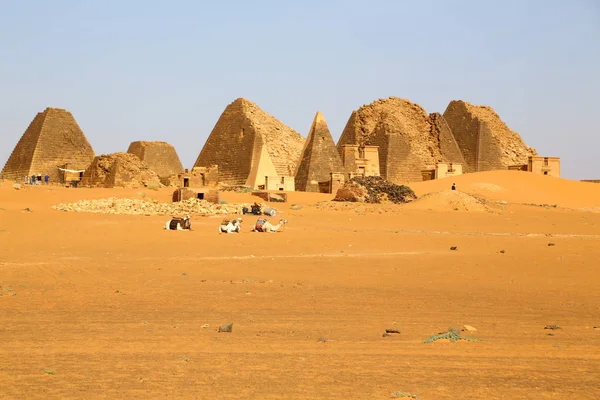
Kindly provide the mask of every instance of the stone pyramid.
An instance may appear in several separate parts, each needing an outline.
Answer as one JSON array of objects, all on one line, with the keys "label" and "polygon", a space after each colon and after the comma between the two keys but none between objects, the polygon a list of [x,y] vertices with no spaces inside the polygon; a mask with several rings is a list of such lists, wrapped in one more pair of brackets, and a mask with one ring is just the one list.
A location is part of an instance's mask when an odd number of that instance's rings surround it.
[{"label": "stone pyramid", "polygon": [[537,155],[536,150],[526,145],[520,135],[508,127],[491,107],[473,105],[467,102],[456,100],[450,102],[444,114],[444,118],[447,122],[465,159],[464,172],[473,172],[500,169],[506,169],[512,165],[522,165],[528,163],[528,156]]},{"label": "stone pyramid", "polygon": [[137,156],[152,170],[158,175],[164,184],[170,176],[182,173],[184,169],[180,160],[174,147],[168,143],[159,141],[135,141],[130,144],[127,152]]},{"label": "stone pyramid", "polygon": [[37,114],[15,147],[2,171],[5,178],[19,181],[23,181],[25,176],[36,174],[49,175],[51,182],[58,182],[62,178],[58,168],[63,168],[83,170],[90,164],[94,157],[94,151],[71,113],[63,109],[53,108],[48,108]]},{"label": "stone pyramid", "polygon": [[295,178],[295,188],[300,191],[317,192],[321,192],[319,183],[329,182],[331,172],[344,172],[344,168],[325,119],[321,112],[317,112],[313,122],[308,136],[305,142],[298,166]]},{"label": "stone pyramid", "polygon": [[361,107],[352,113],[338,143],[338,150],[341,154],[343,145],[370,145],[379,147],[380,174],[385,179],[394,183],[403,183],[423,180],[422,171],[434,169],[437,162],[445,162],[462,163],[463,159],[456,143],[452,139],[451,133],[439,114],[428,115],[422,107],[405,99],[391,97],[387,99],[382,99]]},{"label": "stone pyramid", "polygon": [[218,164],[220,183],[228,185],[243,185],[255,188],[265,183],[265,176],[293,176],[298,162],[304,141],[303,137],[298,133],[261,109],[255,104],[245,99],[239,98],[227,106],[214,127],[196,161],[193,167],[210,167]]}]

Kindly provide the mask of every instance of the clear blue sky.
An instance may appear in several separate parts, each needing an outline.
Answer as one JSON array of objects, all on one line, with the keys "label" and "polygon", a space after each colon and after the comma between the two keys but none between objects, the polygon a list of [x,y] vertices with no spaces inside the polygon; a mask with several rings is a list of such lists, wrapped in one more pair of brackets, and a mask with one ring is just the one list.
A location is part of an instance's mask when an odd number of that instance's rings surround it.
[{"label": "clear blue sky", "polygon": [[600,178],[600,118],[596,117],[600,107],[600,2],[595,0],[551,1],[471,1],[333,0],[292,2],[280,1],[162,1],[0,0],[0,167],[36,113],[49,106],[71,110],[97,154],[125,151],[132,140],[166,140],[175,146],[185,167],[191,167],[224,107],[236,98],[246,97],[305,136],[317,110],[323,111],[336,141],[352,110],[379,98],[398,96],[417,102],[429,112],[443,112],[450,100],[459,99],[493,106],[503,119],[543,155],[562,157],[563,176],[574,179]]}]

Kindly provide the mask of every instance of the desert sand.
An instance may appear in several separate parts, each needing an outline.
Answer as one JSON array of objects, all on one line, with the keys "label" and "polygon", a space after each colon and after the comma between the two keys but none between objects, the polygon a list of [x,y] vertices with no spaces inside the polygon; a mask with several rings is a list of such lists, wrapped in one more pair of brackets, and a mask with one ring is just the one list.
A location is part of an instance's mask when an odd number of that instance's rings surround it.
[{"label": "desert sand", "polygon": [[[172,190],[63,188],[55,186],[12,188],[12,182],[0,182],[0,399],[386,399],[398,391],[417,395],[422,399],[600,399],[600,328],[600,249],[600,185],[510,171],[495,171],[411,184],[420,199],[407,205],[372,205],[330,202],[332,195],[291,193],[287,204],[277,204],[281,216],[290,221],[281,234],[249,233],[254,218],[245,215],[242,234],[219,235],[216,230],[221,217],[194,217],[192,232],[163,231],[165,217],[62,212],[51,208],[58,203],[113,197],[149,197],[168,202]],[[429,336],[468,324],[478,330],[462,333],[479,341],[423,343]],[[226,192],[221,197],[230,203],[256,201],[251,195]],[[232,333],[217,333],[218,326],[233,322]],[[384,337],[385,329],[397,329],[402,333]],[[447,190],[455,181],[458,192]],[[543,329],[552,324],[562,329]]]}]

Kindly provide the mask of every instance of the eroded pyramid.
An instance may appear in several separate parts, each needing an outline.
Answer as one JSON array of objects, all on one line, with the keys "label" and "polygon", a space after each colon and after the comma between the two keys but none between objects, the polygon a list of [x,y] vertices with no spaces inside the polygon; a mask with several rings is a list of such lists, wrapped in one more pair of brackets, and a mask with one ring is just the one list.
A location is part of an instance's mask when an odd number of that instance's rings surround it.
[{"label": "eroded pyramid", "polygon": [[527,164],[529,156],[537,155],[536,150],[526,145],[520,135],[508,127],[491,107],[473,105],[467,102],[456,100],[450,102],[444,114],[444,118],[448,123],[465,159],[465,164],[463,168],[464,172],[472,172],[502,169],[506,169],[510,166]]},{"label": "eroded pyramid", "polygon": [[293,176],[298,162],[304,141],[303,137],[298,133],[261,109],[255,104],[245,99],[240,98],[227,106],[217,122],[199,155],[193,167],[210,167],[217,164],[219,169],[220,183],[231,185],[243,185],[255,188],[265,183],[265,176]]},{"label": "eroded pyramid", "polygon": [[87,187],[98,187],[111,188],[115,187],[134,188],[146,187],[157,188],[161,186],[158,175],[134,154],[119,152],[120,153],[106,154],[95,157],[90,165],[83,174],[80,185]]},{"label": "eroded pyramid", "polygon": [[338,142],[338,150],[341,154],[343,145],[370,145],[379,147],[380,174],[385,179],[394,183],[402,183],[423,180],[422,171],[434,169],[437,162],[463,163],[463,159],[459,149],[441,115],[437,114],[428,115],[422,107],[405,99],[391,97],[387,99],[382,99],[361,107],[353,112]]},{"label": "eroded pyramid", "polygon": [[313,122],[302,152],[295,177],[295,188],[300,191],[317,192],[327,192],[330,174],[344,171],[341,159],[325,119],[321,112],[317,112]]},{"label": "eroded pyramid", "polygon": [[164,185],[170,176],[184,172],[183,166],[174,147],[168,143],[160,141],[135,141],[130,144],[127,152],[137,156],[152,170],[157,173]]},{"label": "eroded pyramid", "polygon": [[42,112],[38,113],[22,136],[11,154],[2,171],[5,178],[22,181],[24,177],[36,174],[49,175],[51,182],[59,182],[62,175],[58,168],[66,168],[76,170],[83,170],[90,164],[94,157],[94,151],[81,129],[70,112],[64,109],[52,108],[47,108]]}]

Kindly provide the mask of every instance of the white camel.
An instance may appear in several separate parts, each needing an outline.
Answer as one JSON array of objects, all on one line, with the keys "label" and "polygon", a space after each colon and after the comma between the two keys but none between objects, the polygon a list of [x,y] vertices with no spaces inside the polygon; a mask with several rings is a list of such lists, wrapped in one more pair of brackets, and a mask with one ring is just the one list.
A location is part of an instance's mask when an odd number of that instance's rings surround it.
[{"label": "white camel", "polygon": [[265,219],[258,219],[253,230],[253,232],[265,232],[269,233],[276,232],[286,224],[288,223],[288,221],[284,219],[279,220],[279,223],[276,225],[271,224],[270,222]]},{"label": "white camel", "polygon": [[242,218],[238,218],[234,220],[223,220],[219,227],[219,233],[240,233],[241,231],[241,226]]},{"label": "white camel", "polygon": [[187,216],[182,218],[178,217],[174,217],[170,220],[167,221],[164,227],[165,230],[176,230],[180,231],[185,230],[191,230],[191,218],[188,214]]}]

